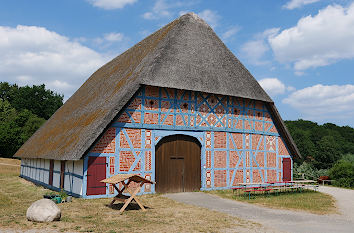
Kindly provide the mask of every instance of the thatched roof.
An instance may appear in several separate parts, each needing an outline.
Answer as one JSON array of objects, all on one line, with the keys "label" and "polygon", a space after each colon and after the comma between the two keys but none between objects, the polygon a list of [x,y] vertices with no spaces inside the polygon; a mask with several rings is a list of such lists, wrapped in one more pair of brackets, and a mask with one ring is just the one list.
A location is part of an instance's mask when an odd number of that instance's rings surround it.
[{"label": "thatched roof", "polygon": [[42,158],[62,160],[76,160],[80,159],[139,88],[141,84],[205,92],[254,99],[272,103],[271,99],[249,72],[227,48],[210,27],[201,19],[193,13],[189,13],[173,21],[134,46],[96,71],[36,133],[18,150],[15,156],[25,158]]}]

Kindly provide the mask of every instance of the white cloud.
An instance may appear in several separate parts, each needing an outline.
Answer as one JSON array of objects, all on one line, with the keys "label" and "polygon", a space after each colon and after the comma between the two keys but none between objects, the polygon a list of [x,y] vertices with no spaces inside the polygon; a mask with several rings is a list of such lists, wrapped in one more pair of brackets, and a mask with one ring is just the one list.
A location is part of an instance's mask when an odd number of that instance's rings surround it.
[{"label": "white cloud", "polygon": [[170,11],[170,9],[175,7],[179,5],[178,3],[176,6],[176,3],[168,3],[164,0],[156,0],[154,5],[152,9],[152,11],[147,12],[143,14],[143,18],[150,20],[155,19],[157,19],[165,17],[169,17],[173,14]]},{"label": "white cloud", "polygon": [[191,11],[180,11],[179,14],[179,16],[181,16],[190,12]]},{"label": "white cloud", "polygon": [[268,50],[270,49],[268,43],[266,42],[266,38],[275,34],[280,30],[277,28],[270,28],[272,29],[268,29],[261,33],[256,35],[254,39],[249,41],[242,45],[241,50],[241,54],[251,63],[255,65],[261,65],[268,64],[268,62],[264,60],[263,61],[263,57]]},{"label": "white cloud", "polygon": [[139,34],[144,38],[148,36],[153,33],[152,31],[148,30],[141,30],[143,31],[139,31]]},{"label": "white cloud", "polygon": [[314,120],[327,119],[325,120],[346,119],[351,119],[354,113],[354,85],[324,85],[320,84],[299,90],[292,93],[287,97],[282,102],[288,104],[303,114],[306,118]]},{"label": "white cloud", "polygon": [[[273,97],[277,95],[285,93],[286,90],[289,90],[289,87],[287,88],[284,83],[282,83],[279,79],[275,78],[265,78],[258,81],[261,86],[269,95]],[[293,87],[290,87],[290,91],[292,88]]]},{"label": "white cloud", "polygon": [[287,86],[286,90],[287,88],[287,91],[292,92],[296,90],[296,88],[292,86]]},{"label": "white cloud", "polygon": [[103,37],[98,37],[93,39],[93,42],[97,44],[101,44],[105,43],[107,46],[107,44],[111,44],[113,42],[122,42],[125,37],[122,33],[118,33],[112,32],[111,33],[107,33],[102,36]]},{"label": "white cloud", "polygon": [[126,5],[133,4],[138,1],[136,0],[88,0],[92,5],[96,7],[106,9],[104,10],[120,9],[125,7]]},{"label": "white cloud", "polygon": [[122,41],[124,37],[122,33],[108,33],[104,35],[104,39],[108,41],[114,42],[115,41]]},{"label": "white cloud", "polygon": [[47,29],[42,27],[18,25],[16,28],[0,26],[0,77],[2,77],[2,81],[6,81],[12,83],[16,83],[20,85],[36,85],[44,83],[48,88],[64,94],[66,99],[98,68],[106,62],[108,58],[81,44]]},{"label": "white cloud", "polygon": [[269,48],[267,44],[266,44],[264,40],[254,40],[246,42],[241,48],[241,51],[242,55],[246,57],[249,61],[251,63],[255,65],[262,65],[267,63],[267,62],[262,60],[263,55],[269,50]]},{"label": "white cloud", "polygon": [[236,26],[234,26],[230,28],[222,34],[222,38],[225,39],[227,39],[235,35],[240,29],[240,27]]},{"label": "white cloud", "polygon": [[226,31],[222,34],[222,38],[225,40],[228,39],[236,34],[240,29],[240,27],[236,26],[232,26],[234,27],[231,27]]},{"label": "white cloud", "polygon": [[218,22],[220,18],[221,17],[217,14],[218,13],[209,9],[207,9],[200,12],[199,11],[198,16],[205,20],[212,28],[214,28],[218,26]]},{"label": "white cloud", "polygon": [[86,39],[85,44],[91,46],[92,46],[98,51],[107,55],[112,56],[116,56],[126,50],[131,46],[131,42],[130,38],[121,33],[113,32],[108,33],[104,34],[100,37],[98,37],[90,39]]},{"label": "white cloud", "polygon": [[331,5],[319,11],[318,15],[304,17],[299,20],[296,26],[284,30],[277,34],[269,36],[269,42],[277,60],[280,62],[293,64],[296,71],[302,71],[312,67],[312,68],[329,65],[343,59],[347,59],[354,58],[354,2],[348,8],[337,5]]},{"label": "white cloud", "polygon": [[321,1],[319,0],[292,0],[288,2],[282,7],[290,10],[292,10],[293,9],[302,7],[302,6],[317,2]]},{"label": "white cloud", "polygon": [[[155,2],[151,10],[146,12],[142,15],[143,18],[149,20],[155,20],[163,18],[170,18],[175,15],[175,10],[179,8],[182,8],[190,6],[196,4],[197,1],[193,0],[180,1],[166,0],[155,0]],[[184,11],[179,11],[180,15],[183,12],[187,13],[189,11],[182,10]]]}]

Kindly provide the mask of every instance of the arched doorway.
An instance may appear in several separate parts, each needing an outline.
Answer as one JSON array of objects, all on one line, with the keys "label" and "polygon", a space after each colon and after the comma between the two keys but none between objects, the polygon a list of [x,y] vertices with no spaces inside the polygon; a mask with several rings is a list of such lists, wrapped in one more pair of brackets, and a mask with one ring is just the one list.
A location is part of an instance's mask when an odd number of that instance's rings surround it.
[{"label": "arched doorway", "polygon": [[193,137],[185,135],[171,135],[161,139],[155,148],[155,158],[156,164],[155,168],[156,180],[156,192],[160,193],[175,192],[187,192],[200,190],[201,184],[201,146],[198,140]]}]

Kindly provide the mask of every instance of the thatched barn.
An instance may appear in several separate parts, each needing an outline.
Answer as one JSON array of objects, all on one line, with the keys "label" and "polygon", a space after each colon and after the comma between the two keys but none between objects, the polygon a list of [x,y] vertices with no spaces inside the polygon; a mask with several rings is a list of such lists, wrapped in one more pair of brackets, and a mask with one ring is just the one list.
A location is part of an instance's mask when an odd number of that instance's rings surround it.
[{"label": "thatched barn", "polygon": [[21,158],[21,177],[54,190],[62,188],[70,194],[86,198],[109,197],[115,195],[114,187],[98,182],[116,174],[137,173],[146,178],[156,181],[156,185],[145,185],[140,193],[171,192],[235,188],[240,183],[287,181],[292,179],[292,157],[300,155],[272,100],[249,72],[224,44],[207,24],[192,12],[180,17],[149,36],[96,71],[14,155]]}]

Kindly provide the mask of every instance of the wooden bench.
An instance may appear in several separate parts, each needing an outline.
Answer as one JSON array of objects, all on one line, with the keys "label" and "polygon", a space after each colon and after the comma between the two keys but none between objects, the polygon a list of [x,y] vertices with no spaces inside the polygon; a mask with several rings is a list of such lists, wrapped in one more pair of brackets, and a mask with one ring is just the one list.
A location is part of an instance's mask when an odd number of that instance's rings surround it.
[{"label": "wooden bench", "polygon": [[303,189],[304,188],[313,188],[314,192],[315,190],[316,192],[319,187],[319,185],[304,185]]},{"label": "wooden bench", "polygon": [[[252,188],[254,189],[250,189],[244,190],[244,193],[248,193],[249,201],[250,199],[252,190],[254,192],[262,192],[266,193],[267,196],[268,194],[272,189],[258,189]],[[257,187],[260,188],[262,187]]]},{"label": "wooden bench", "polygon": [[231,188],[233,192],[233,194],[234,194],[236,190],[238,195],[239,190],[246,189],[243,187],[234,187],[236,188]]}]

